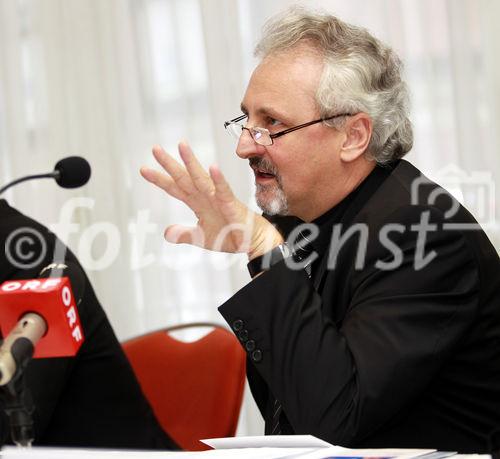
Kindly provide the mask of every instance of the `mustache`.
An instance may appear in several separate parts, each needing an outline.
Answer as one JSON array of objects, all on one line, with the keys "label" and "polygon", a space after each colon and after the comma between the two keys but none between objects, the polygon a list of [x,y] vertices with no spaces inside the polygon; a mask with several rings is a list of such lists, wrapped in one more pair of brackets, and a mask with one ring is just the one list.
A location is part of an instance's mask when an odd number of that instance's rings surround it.
[{"label": "mustache", "polygon": [[268,160],[264,158],[260,157],[251,157],[249,160],[249,164],[252,168],[261,170],[263,172],[271,174],[277,176],[279,175],[278,170],[274,164]]}]

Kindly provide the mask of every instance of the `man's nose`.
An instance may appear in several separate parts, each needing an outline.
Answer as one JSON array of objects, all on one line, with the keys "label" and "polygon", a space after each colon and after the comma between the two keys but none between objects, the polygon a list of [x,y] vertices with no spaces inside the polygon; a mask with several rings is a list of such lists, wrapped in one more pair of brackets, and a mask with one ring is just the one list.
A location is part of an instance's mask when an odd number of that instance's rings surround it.
[{"label": "man's nose", "polygon": [[243,129],[243,131],[239,139],[236,150],[236,154],[243,159],[247,159],[251,157],[264,154],[266,150],[264,146],[257,144],[250,133],[247,129]]}]

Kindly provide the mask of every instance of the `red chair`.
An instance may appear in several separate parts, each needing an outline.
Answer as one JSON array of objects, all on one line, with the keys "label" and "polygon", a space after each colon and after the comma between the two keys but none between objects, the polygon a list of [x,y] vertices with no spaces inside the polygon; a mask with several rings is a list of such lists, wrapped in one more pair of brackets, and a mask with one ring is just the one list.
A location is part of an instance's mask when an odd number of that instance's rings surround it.
[{"label": "red chair", "polygon": [[[245,353],[233,333],[219,325],[203,323],[194,323],[164,329],[133,338],[123,343],[123,348],[132,366],[144,393],[162,427],[177,443],[181,448],[192,451],[210,449],[198,440],[205,438],[235,436],[245,382]],[[215,327],[211,332],[194,342],[182,342],[169,335],[170,331],[202,326]]]}]

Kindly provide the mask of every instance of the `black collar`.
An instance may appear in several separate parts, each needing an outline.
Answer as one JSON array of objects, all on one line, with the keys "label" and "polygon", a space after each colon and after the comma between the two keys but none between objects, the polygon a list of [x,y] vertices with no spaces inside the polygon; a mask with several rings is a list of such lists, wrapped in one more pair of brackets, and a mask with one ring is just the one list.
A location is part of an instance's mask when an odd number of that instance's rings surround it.
[{"label": "black collar", "polygon": [[312,243],[314,250],[321,254],[325,252],[329,244],[334,226],[341,223],[344,227],[349,225],[351,221],[363,206],[371,197],[385,180],[392,172],[394,165],[388,166],[384,166],[376,165],[369,175],[348,195],[338,204],[314,220],[313,223],[317,225],[319,229],[319,235]]}]

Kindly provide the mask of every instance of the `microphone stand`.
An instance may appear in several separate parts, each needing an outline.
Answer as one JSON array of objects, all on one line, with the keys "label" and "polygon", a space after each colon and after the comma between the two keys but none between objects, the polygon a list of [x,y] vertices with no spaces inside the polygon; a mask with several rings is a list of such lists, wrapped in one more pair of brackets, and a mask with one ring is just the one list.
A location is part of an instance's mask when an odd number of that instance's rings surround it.
[{"label": "microphone stand", "polygon": [[15,180],[0,188],[0,195],[4,193],[6,190],[15,185],[22,182],[34,179],[47,178],[52,178],[56,179],[60,177],[60,173],[59,169],[49,173],[32,175],[20,178]]},{"label": "microphone stand", "polygon": [[14,444],[20,447],[30,448],[34,439],[33,414],[35,409],[30,390],[27,388],[25,378],[23,371],[19,371],[17,375],[7,384],[2,389],[2,397],[5,405],[4,410],[9,418],[11,438]]},{"label": "microphone stand", "polygon": [[0,387],[0,396],[4,403],[4,410],[9,419],[11,438],[14,444],[18,446],[27,448],[31,446],[34,439],[34,428],[33,415],[35,408],[31,393],[26,384],[26,380],[24,372],[33,354],[33,346],[26,340],[22,340],[17,345],[13,346],[11,351],[16,364],[16,371],[12,379],[6,384]]}]

